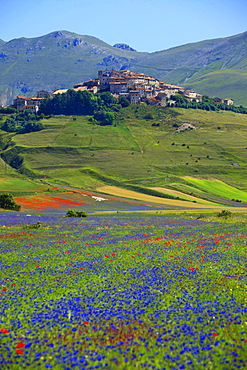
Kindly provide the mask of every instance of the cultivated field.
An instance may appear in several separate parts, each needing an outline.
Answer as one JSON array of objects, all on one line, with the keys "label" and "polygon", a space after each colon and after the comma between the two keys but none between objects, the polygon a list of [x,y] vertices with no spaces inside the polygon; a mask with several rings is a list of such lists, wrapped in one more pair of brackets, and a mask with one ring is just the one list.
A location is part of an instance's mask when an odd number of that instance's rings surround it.
[{"label": "cultivated field", "polygon": [[[46,178],[52,182],[93,190],[102,185],[115,185],[113,181],[118,181],[122,185],[129,183],[147,187],[163,187],[172,186],[172,190],[185,191],[180,185],[195,186],[190,182],[186,180],[185,176],[207,179],[213,178],[220,180],[233,187],[245,191],[247,190],[247,174],[246,170],[247,154],[246,144],[247,134],[247,115],[224,111],[214,112],[179,108],[173,109],[141,105],[127,107],[116,114],[116,119],[113,126],[101,126],[90,123],[90,117],[57,116],[41,122],[46,126],[44,131],[8,136],[10,145],[2,154],[4,160],[14,165],[19,171],[28,176],[35,176],[39,178]],[[178,127],[188,123],[196,128],[177,132]],[[149,114],[153,119],[145,118]],[[196,188],[201,186],[197,183]],[[204,188],[200,189],[205,193]]]}]

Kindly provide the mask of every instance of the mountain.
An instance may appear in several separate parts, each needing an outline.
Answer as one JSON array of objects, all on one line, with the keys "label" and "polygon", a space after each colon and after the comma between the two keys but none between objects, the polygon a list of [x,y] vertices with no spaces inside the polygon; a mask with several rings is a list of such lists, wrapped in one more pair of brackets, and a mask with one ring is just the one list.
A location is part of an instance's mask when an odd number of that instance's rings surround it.
[{"label": "mountain", "polygon": [[116,44],[112,46],[95,37],[77,34],[66,31],[57,31],[40,37],[15,39],[8,42],[0,41],[0,103],[10,103],[17,94],[28,95],[33,95],[39,90],[43,89],[49,91],[56,89],[71,87],[75,84],[96,77],[98,69],[128,69],[148,74],[165,82],[180,84],[186,87],[195,89],[198,93],[225,98],[233,98],[236,104],[241,104],[247,106],[247,32],[235,36],[192,43],[169,49],[152,53],[141,53],[134,50],[126,44]]},{"label": "mountain", "polygon": [[152,74],[156,73],[157,77],[168,82],[173,83],[181,84],[187,88],[195,88],[198,92],[212,96],[219,95],[223,97],[230,97],[234,98],[236,103],[247,105],[247,89],[242,87],[246,86],[247,78],[247,32],[231,37],[203,41],[196,43],[189,44],[166,50],[150,54],[140,60],[143,66],[145,64],[145,72]]},{"label": "mountain", "polygon": [[57,31],[44,36],[29,39],[27,38],[14,39],[4,44],[0,47],[0,87],[1,101],[5,103],[15,96],[17,93],[33,95],[40,89],[44,89],[50,91],[60,88],[72,87],[75,84],[97,76],[98,70],[109,66],[116,69],[124,68],[128,68],[130,64],[137,54],[143,54],[114,47],[92,36],[83,36],[65,31]]}]

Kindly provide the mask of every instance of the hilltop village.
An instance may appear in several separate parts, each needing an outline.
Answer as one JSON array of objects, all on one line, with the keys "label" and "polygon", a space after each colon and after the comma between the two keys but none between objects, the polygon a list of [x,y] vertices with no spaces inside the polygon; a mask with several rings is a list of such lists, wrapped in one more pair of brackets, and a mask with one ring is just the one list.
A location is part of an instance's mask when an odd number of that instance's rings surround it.
[{"label": "hilltop village", "polygon": [[[189,101],[201,102],[203,96],[192,90],[186,90],[181,86],[171,84],[167,84],[155,78],[142,73],[132,72],[129,70],[118,71],[112,70],[98,70],[98,78],[90,80],[74,85],[73,90],[78,91],[88,91],[95,94],[99,91],[110,91],[111,94],[116,97],[124,96],[129,100],[131,104],[138,104],[144,102],[150,105],[159,106],[165,106],[172,103],[171,97],[176,94],[181,94]],[[22,111],[29,109],[35,112],[39,110],[42,100],[48,97],[53,97],[57,94],[62,94],[69,90],[67,89],[59,89],[61,90],[56,90],[51,93],[43,90],[39,91],[34,97],[18,96],[14,99],[12,107]],[[230,99],[220,99],[219,104],[233,105],[235,103]]]}]

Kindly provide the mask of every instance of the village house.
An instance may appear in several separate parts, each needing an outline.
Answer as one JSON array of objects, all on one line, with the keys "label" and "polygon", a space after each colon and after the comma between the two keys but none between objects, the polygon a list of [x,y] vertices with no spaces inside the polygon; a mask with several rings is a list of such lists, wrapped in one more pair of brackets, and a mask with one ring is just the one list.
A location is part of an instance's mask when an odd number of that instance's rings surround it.
[{"label": "village house", "polygon": [[182,93],[184,92],[184,88],[183,87],[171,84],[166,84],[162,82],[161,81],[160,86],[161,92],[166,93],[167,97],[169,98],[173,95],[177,94],[178,93]]},{"label": "village house", "polygon": [[110,81],[109,84],[109,88],[111,93],[113,94],[117,94],[117,95],[122,93],[126,93],[128,89],[127,84],[127,82],[123,80],[118,80],[120,81]]},{"label": "village house", "polygon": [[97,79],[92,79],[81,83],[79,83],[73,86],[73,89],[76,91],[84,91],[86,90],[95,93],[97,93],[99,89],[100,81]]},{"label": "village house", "polygon": [[133,104],[139,104],[141,100],[140,94],[139,90],[131,90],[129,91],[130,103]]},{"label": "village house", "polygon": [[53,97],[58,94],[62,94],[67,92],[69,90],[67,89],[56,89],[58,90],[54,90],[52,93],[52,97]]},{"label": "village house", "polygon": [[222,104],[229,105],[234,105],[234,101],[231,99],[222,99],[221,102]]},{"label": "village house", "polygon": [[43,99],[47,98],[47,97],[52,95],[47,92],[48,91],[42,90],[37,92],[36,96],[31,97],[18,95],[13,101],[12,107],[19,110],[20,111],[32,110],[36,114],[38,110],[40,105],[41,105]]},{"label": "village house", "polygon": [[47,91],[43,90],[41,90],[37,92],[36,97],[40,99],[44,99],[50,96],[50,95]]},{"label": "village house", "polygon": [[214,97],[213,99],[217,104],[222,105],[222,104],[229,105],[234,105],[234,101],[231,99],[222,99],[218,97]]},{"label": "village house", "polygon": [[18,96],[13,100],[13,104],[12,107],[17,109],[21,111],[31,110],[35,113],[38,111],[39,107],[39,106],[35,100],[34,101],[32,97]]},{"label": "village house", "polygon": [[74,85],[74,89],[84,86],[89,87],[87,88],[91,88],[95,86],[99,86],[100,83],[98,79],[92,79],[87,81]]},{"label": "village house", "polygon": [[187,100],[193,102],[191,101],[202,102],[202,95],[199,94],[194,91],[190,90],[187,90],[183,91],[183,93],[184,96]]}]

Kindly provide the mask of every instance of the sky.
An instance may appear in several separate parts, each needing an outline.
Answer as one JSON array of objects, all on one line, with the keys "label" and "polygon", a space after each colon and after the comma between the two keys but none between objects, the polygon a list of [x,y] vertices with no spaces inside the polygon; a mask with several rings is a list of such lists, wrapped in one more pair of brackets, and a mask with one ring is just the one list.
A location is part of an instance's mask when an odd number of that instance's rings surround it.
[{"label": "sky", "polygon": [[247,0],[241,0],[118,0],[0,0],[0,39],[7,41],[15,38],[26,37],[38,37],[54,31],[63,30],[71,31],[80,35],[88,35],[96,37],[111,45],[118,43],[126,43],[138,51],[154,52],[167,49],[189,43],[210,39],[232,36],[247,31]]}]

